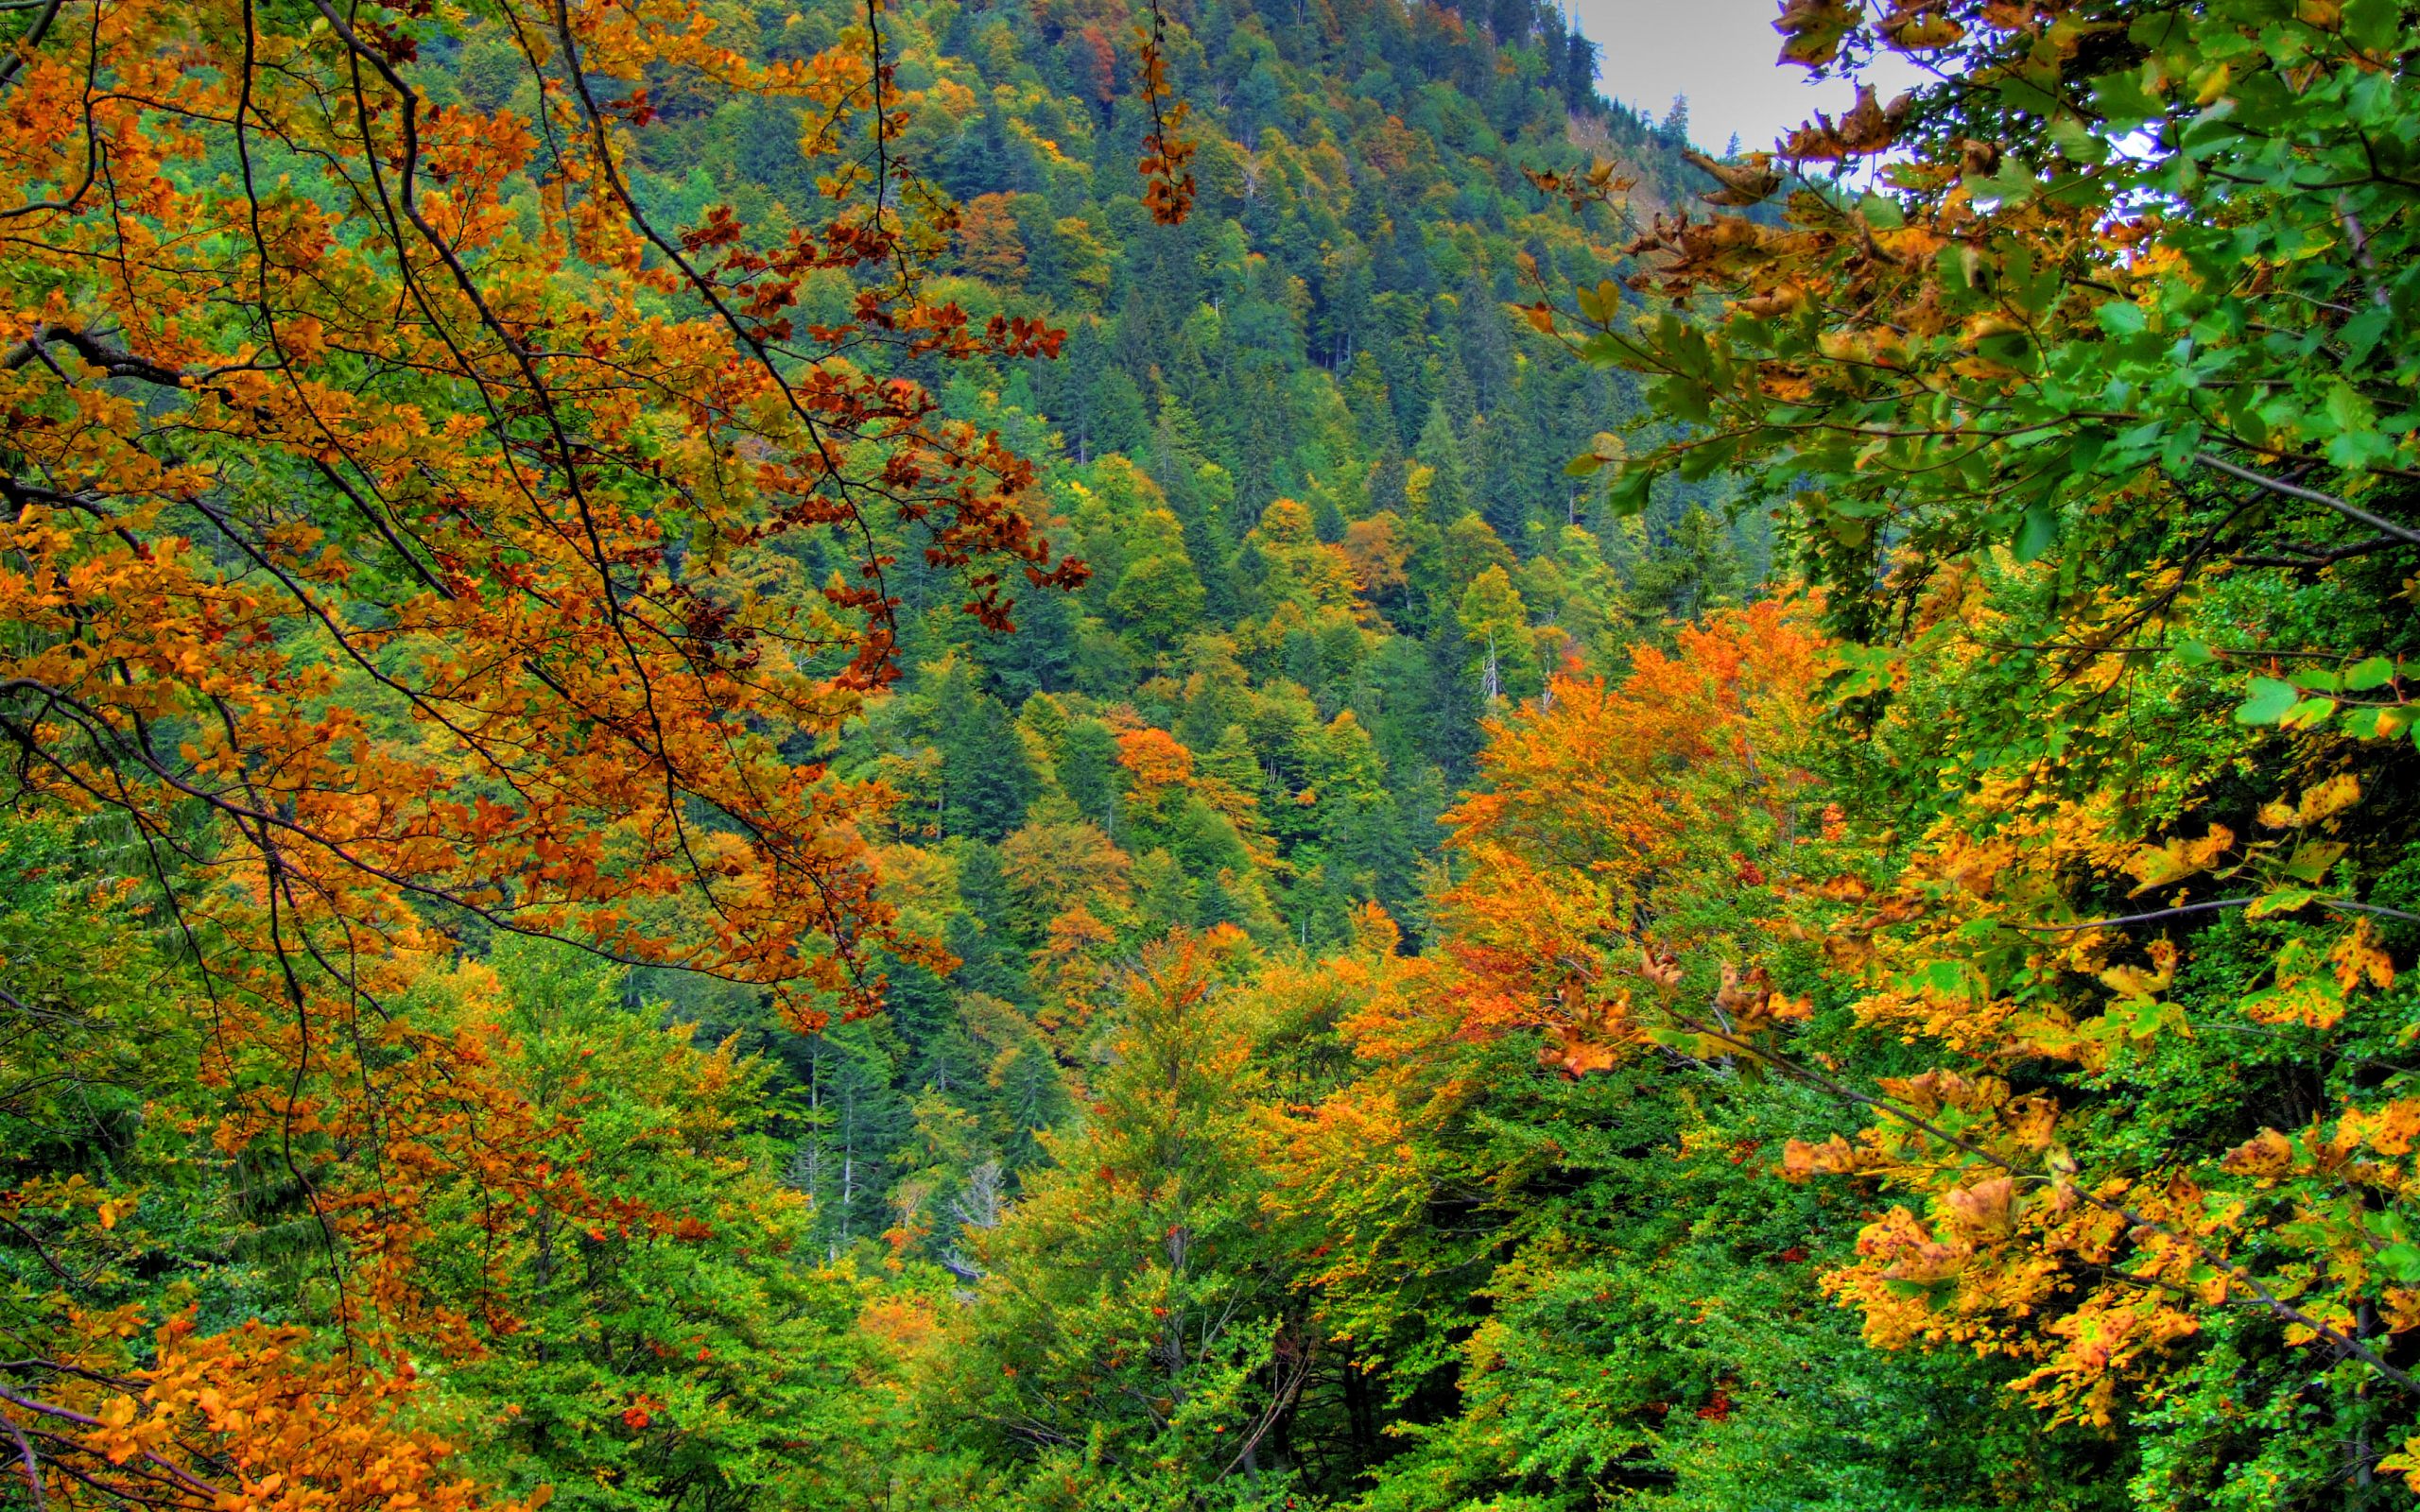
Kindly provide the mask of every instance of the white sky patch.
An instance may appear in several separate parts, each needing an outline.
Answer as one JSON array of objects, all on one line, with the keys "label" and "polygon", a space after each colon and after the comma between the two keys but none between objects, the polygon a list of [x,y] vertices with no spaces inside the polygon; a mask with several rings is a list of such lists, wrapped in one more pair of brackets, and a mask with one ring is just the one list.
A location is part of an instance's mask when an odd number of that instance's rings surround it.
[{"label": "white sky patch", "polygon": [[[1564,0],[1586,35],[1600,44],[1600,77],[1603,93],[1660,121],[1676,94],[1686,95],[1692,139],[1708,151],[1720,153],[1736,131],[1743,149],[1766,147],[1820,109],[1837,119],[1854,104],[1855,85],[1844,78],[1811,84],[1802,67],[1775,65],[1782,40],[1770,26],[1779,10],[1775,0]],[[1884,102],[1925,77],[1902,60],[1886,54],[1866,75]]]}]

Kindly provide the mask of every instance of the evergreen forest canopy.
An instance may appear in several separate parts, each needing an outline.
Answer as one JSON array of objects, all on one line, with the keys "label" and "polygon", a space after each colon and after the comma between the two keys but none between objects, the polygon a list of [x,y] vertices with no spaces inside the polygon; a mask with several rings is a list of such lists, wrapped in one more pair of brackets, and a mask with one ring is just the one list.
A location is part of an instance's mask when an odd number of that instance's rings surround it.
[{"label": "evergreen forest canopy", "polygon": [[1595,93],[1596,43],[1538,0],[1115,4],[33,0],[0,7],[0,1467],[7,1506],[193,1508],[1822,1509],[2382,1508],[2420,1495],[2419,712],[2420,383],[2420,15],[2392,0],[1789,0],[1775,25],[1785,68],[1851,75],[1887,50],[1933,82],[1720,159]]}]

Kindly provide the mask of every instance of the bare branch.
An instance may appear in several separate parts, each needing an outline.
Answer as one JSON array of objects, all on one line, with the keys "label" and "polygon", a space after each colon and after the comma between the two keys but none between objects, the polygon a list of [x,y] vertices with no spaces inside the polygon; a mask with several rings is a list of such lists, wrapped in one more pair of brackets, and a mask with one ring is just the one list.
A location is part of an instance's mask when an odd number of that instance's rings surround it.
[{"label": "bare branch", "polygon": [[2406,545],[2420,545],[2420,532],[2392,522],[2328,493],[2281,479],[2274,478],[2207,453],[2196,453],[2193,460],[2215,471],[2279,495],[2324,507],[2366,525]]}]

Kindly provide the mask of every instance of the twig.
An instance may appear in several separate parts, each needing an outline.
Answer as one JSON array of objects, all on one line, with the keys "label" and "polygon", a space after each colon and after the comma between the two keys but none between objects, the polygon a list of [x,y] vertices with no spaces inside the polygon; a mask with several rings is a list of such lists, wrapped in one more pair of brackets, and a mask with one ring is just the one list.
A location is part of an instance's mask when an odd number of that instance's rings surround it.
[{"label": "twig", "polygon": [[2194,460],[2204,466],[2273,493],[2326,507],[2391,537],[2405,544],[2420,545],[2420,533],[2370,512],[2331,494],[2267,475],[2206,453],[2195,453]]},{"label": "twig", "polygon": [[[2260,897],[2240,897],[2187,904],[2138,915],[2066,924],[2032,924],[2005,921],[2011,929],[2041,933],[2068,933],[2147,922],[2204,912],[2246,906],[2261,901]],[[2308,901],[2325,908],[2388,918],[2406,922],[2420,923],[2420,915],[2387,907],[2342,900],[2316,898]]]}]

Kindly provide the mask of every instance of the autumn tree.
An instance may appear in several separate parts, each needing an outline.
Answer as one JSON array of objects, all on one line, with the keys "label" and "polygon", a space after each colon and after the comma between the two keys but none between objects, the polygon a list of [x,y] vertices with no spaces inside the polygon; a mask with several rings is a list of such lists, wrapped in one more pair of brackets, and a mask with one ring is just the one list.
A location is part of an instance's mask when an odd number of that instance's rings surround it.
[{"label": "autumn tree", "polygon": [[[902,125],[878,14],[819,56],[761,66],[714,39],[714,22],[687,5],[498,7],[479,20],[482,41],[509,49],[529,111],[433,102],[424,11],[93,1],[27,12],[7,64],[0,206],[12,227],[0,400],[7,412],[0,724],[14,750],[12,799],[121,824],[192,976],[216,1144],[282,1171],[318,1241],[349,1360],[322,1383],[285,1333],[162,1343],[149,1383],[92,1402],[92,1345],[70,1337],[7,1370],[27,1475],[60,1498],[92,1489],[92,1454],[183,1497],[255,1472],[277,1415],[183,1396],[182,1357],[374,1424],[389,1389],[347,1374],[386,1328],[433,1315],[421,1257],[439,1188],[467,1179],[489,1212],[540,1206],[574,1228],[693,1221],[606,1209],[530,1159],[552,1126],[479,1034],[440,1033],[407,1010],[407,981],[468,938],[544,935],[622,962],[673,967],[768,988],[800,1028],[879,995],[871,951],[932,952],[897,933],[854,825],[884,800],[796,757],[893,674],[896,554],[962,576],[971,614],[1006,629],[1012,593],[1081,579],[1039,537],[1022,501],[1032,472],[994,437],[940,418],[936,398],[893,365],[1049,353],[1060,338],[1032,320],[970,321],[918,291],[954,214],[888,146]],[[692,88],[759,95],[802,110],[828,200],[811,225],[760,236],[721,205],[678,225],[646,209],[631,177],[634,137],[662,100]],[[855,290],[838,323],[804,319],[801,287],[836,273]],[[229,1445],[187,1454],[181,1414],[225,1412]],[[839,571],[799,582],[795,543],[827,541]],[[103,1340],[140,1327],[133,1314],[69,1310]],[[463,1346],[510,1318],[437,1319]]]},{"label": "autumn tree", "polygon": [[[1922,1066],[1827,1072],[1780,1055],[1770,1062],[1865,1110],[1864,1133],[1793,1145],[1792,1178],[1872,1182],[1893,1193],[1832,1282],[1879,1345],[1957,1348],[2025,1362],[2022,1388],[2056,1420],[2153,1422],[2152,1499],[2186,1505],[2223,1483],[2293,1486],[2294,1504],[2352,1504],[2388,1473],[2412,1473],[2411,1429],[2409,1105],[2378,1060],[2409,964],[2410,765],[2413,437],[2408,408],[2409,17],[2394,6],[2144,5],[1786,7],[1784,60],[1841,73],[1887,51],[1917,61],[1944,82],[1810,122],[1769,152],[1701,163],[1713,211],[1669,206],[1634,226],[1635,273],[1532,318],[1644,377],[1668,428],[1628,450],[1608,438],[1573,468],[1611,473],[1615,507],[1643,509],[1658,481],[1736,471],[1785,521],[1843,646],[1830,692],[1845,720],[1837,837],[1867,848],[1860,864],[1804,877],[1808,914],[1859,1022],[1922,1049]],[[2305,1403],[2293,1431],[2179,1408],[2291,1391]],[[1622,194],[1611,166],[1538,181],[1582,203]],[[1748,1038],[1695,1005],[1699,1055]]]},{"label": "autumn tree", "polygon": [[959,261],[967,271],[989,280],[1009,284],[1016,283],[1025,266],[1026,251],[1007,195],[987,195],[966,202],[959,215]]}]

